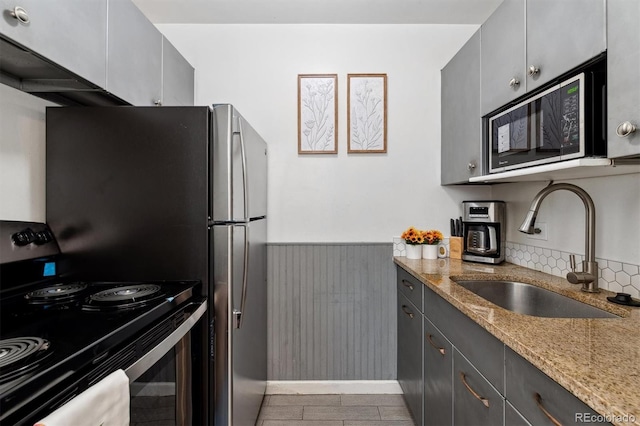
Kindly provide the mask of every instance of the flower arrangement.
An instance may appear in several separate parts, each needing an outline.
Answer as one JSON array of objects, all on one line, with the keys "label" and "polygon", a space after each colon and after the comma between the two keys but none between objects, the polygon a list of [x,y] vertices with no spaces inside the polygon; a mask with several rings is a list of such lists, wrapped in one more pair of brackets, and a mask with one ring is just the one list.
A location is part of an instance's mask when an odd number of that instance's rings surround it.
[{"label": "flower arrangement", "polygon": [[401,238],[404,239],[407,244],[412,245],[421,245],[419,244],[435,245],[443,240],[443,235],[440,231],[436,230],[427,230],[423,231],[419,230],[412,226],[407,229],[402,233]]},{"label": "flower arrangement", "polygon": [[402,233],[401,238],[404,239],[407,244],[412,245],[419,245],[424,243],[424,239],[423,232],[411,226]]},{"label": "flower arrangement", "polygon": [[422,231],[422,236],[424,241],[423,244],[432,245],[436,245],[441,241],[443,240],[443,235],[440,231],[436,230],[425,230],[427,231]]}]

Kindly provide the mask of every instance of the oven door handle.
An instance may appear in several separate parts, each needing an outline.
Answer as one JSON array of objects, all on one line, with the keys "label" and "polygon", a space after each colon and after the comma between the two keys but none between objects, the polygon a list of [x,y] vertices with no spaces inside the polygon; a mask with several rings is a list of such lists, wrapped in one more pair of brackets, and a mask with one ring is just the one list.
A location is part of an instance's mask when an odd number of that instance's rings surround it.
[{"label": "oven door handle", "polygon": [[130,383],[132,383],[166,354],[192,329],[195,324],[203,315],[207,309],[207,303],[205,299],[198,307],[182,324],[161,342],[133,364],[124,370],[129,379]]}]

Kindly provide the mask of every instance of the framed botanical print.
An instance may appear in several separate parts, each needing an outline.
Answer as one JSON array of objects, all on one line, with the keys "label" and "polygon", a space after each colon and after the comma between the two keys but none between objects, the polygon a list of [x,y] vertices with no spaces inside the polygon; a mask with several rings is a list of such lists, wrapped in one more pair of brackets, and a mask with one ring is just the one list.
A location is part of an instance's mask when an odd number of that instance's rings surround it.
[{"label": "framed botanical print", "polygon": [[347,83],[347,107],[348,115],[347,119],[348,131],[348,153],[387,153],[387,74],[348,74]]},{"label": "framed botanical print", "polygon": [[298,154],[337,154],[337,74],[298,74]]}]

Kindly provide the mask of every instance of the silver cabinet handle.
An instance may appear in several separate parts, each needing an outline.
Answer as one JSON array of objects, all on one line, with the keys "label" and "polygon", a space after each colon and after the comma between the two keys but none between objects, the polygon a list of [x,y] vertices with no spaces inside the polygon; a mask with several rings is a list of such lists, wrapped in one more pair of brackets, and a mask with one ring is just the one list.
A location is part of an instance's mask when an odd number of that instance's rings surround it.
[{"label": "silver cabinet handle", "polygon": [[520,81],[515,77],[514,77],[510,80],[509,85],[510,87],[515,90],[516,89],[519,87],[520,83]]},{"label": "silver cabinet handle", "polygon": [[406,305],[402,305],[402,309],[405,314],[411,319],[413,319],[415,315],[414,314],[414,313],[410,311]]},{"label": "silver cabinet handle", "polygon": [[532,66],[529,66],[528,71],[527,73],[529,77],[533,77],[537,76],[540,72],[540,69],[534,65],[530,65]]},{"label": "silver cabinet handle", "polygon": [[162,100],[155,100],[154,103],[154,105],[158,106],[162,106],[163,105]]},{"label": "silver cabinet handle", "polygon": [[544,414],[554,425],[555,426],[562,426],[562,424],[550,413],[546,410],[542,403],[542,398],[540,394],[536,393],[534,393],[534,399],[538,407]]},{"label": "silver cabinet handle", "polygon": [[485,407],[489,408],[489,399],[485,398],[480,395],[470,387],[466,380],[466,376],[464,372],[460,372],[460,378],[462,382],[468,391],[477,399],[485,405]]},{"label": "silver cabinet handle", "polygon": [[22,24],[28,24],[30,21],[28,14],[24,8],[17,6],[9,13]]},{"label": "silver cabinet handle", "polygon": [[472,162],[469,162],[467,166],[468,170],[472,171],[473,170],[476,168],[476,164]]},{"label": "silver cabinet handle", "polygon": [[433,335],[427,333],[426,336],[427,341],[436,349],[444,356],[446,353],[446,352],[445,348],[437,346],[433,341],[433,339],[432,341]]},{"label": "silver cabinet handle", "polygon": [[637,127],[629,121],[626,121],[622,123],[616,128],[616,132],[617,136],[622,137],[626,137],[633,133],[637,130]]},{"label": "silver cabinet handle", "polygon": [[412,292],[414,290],[414,286],[409,282],[403,279],[401,281],[404,286],[409,288]]}]

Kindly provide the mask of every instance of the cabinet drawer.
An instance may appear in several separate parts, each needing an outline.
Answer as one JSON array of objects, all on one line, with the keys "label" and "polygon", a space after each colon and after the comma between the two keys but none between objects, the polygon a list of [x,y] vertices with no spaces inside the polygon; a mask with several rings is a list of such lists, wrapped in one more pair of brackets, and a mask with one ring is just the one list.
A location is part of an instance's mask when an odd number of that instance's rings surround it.
[{"label": "cabinet drawer", "polygon": [[459,351],[463,353],[500,393],[504,394],[504,344],[448,302],[427,287],[424,288],[425,309],[426,315],[434,323]]},{"label": "cabinet drawer", "polygon": [[491,383],[500,393],[504,393],[504,344],[460,311],[429,288],[424,288],[424,304],[426,314],[434,325],[439,328],[442,332],[460,352],[462,352]]},{"label": "cabinet drawer", "polygon": [[[511,403],[532,425],[553,425],[551,417],[555,418],[560,424],[567,425],[583,424],[585,422],[576,422],[576,414],[588,413],[591,417],[597,415],[593,410],[568,391],[526,360],[507,347],[505,351],[506,391],[505,396]],[[589,423],[601,425],[610,423],[599,423]]]},{"label": "cabinet drawer", "polygon": [[424,426],[431,426],[452,425],[453,385],[452,379],[453,367],[453,346],[426,317],[424,321],[423,340],[424,346],[423,350],[424,354]]},{"label": "cabinet drawer", "polygon": [[398,292],[397,311],[398,330],[397,361],[397,379],[403,391],[405,400],[410,411],[418,424],[422,424],[423,402],[422,341],[422,329],[423,317],[408,299]]},{"label": "cabinet drawer", "polygon": [[494,388],[458,351],[454,349],[454,374],[453,378],[454,386],[454,425],[480,426],[485,425],[489,426],[502,425],[504,417],[504,399]]},{"label": "cabinet drawer", "polygon": [[408,298],[420,312],[423,312],[423,291],[424,285],[418,280],[403,269],[397,266],[397,280],[398,290]]}]

